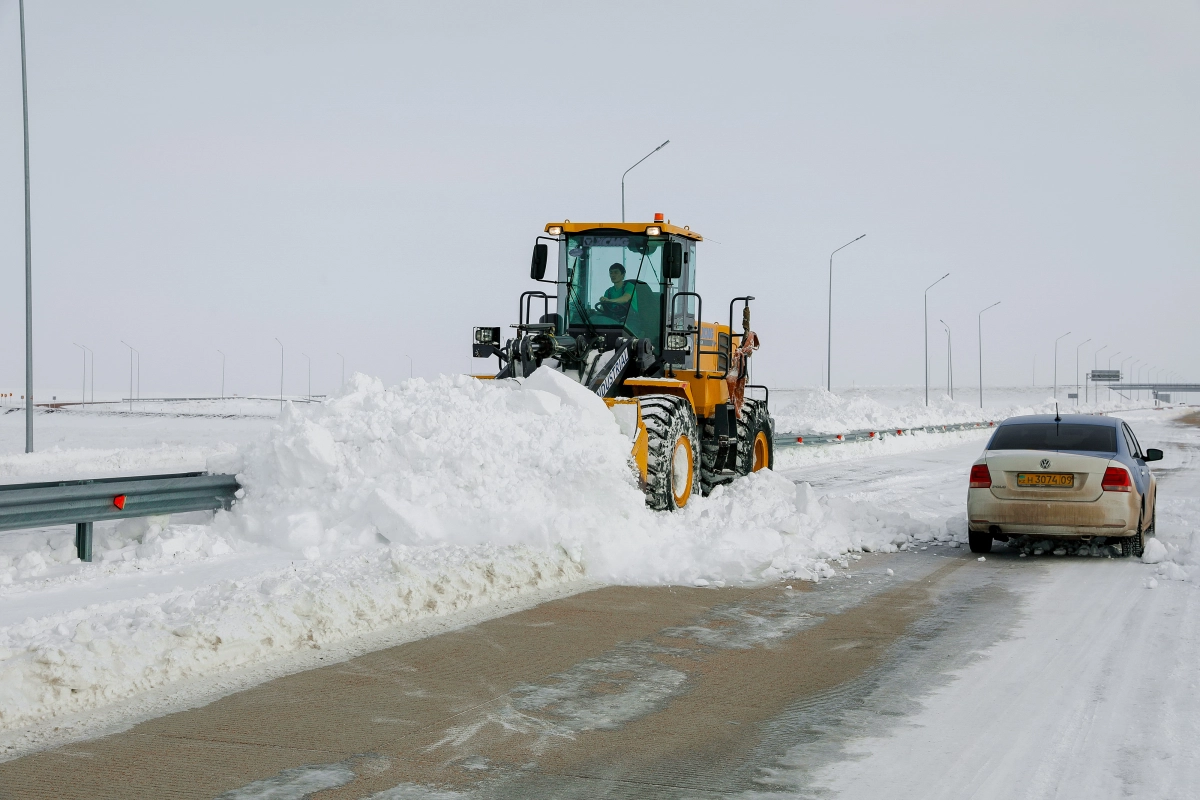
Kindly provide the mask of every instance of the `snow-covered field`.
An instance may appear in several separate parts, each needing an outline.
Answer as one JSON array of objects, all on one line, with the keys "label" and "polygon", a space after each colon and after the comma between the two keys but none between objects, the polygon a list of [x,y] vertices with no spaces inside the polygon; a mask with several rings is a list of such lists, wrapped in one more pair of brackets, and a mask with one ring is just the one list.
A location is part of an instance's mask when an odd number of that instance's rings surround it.
[{"label": "snow-covered field", "polygon": [[[0,413],[0,481],[201,468],[239,473],[246,494],[232,512],[97,525],[94,564],[74,560],[73,531],[65,528],[0,534],[0,741],[19,749],[48,724],[68,731],[94,710],[318,650],[336,648],[365,634],[594,582],[705,585],[787,578],[820,580],[852,550],[894,551],[913,542],[965,540],[962,488],[954,484],[934,501],[927,494],[857,495],[852,491],[822,491],[805,482],[806,473],[908,452],[915,465],[924,451],[955,446],[976,451],[987,432],[916,436],[868,443],[781,451],[776,472],[763,472],[695,500],[680,514],[647,511],[628,465],[629,443],[603,402],[555,373],[542,372],[524,382],[482,382],[460,376],[412,380],[390,389],[361,374],[325,404],[289,406],[281,417],[253,400],[225,401],[124,416],[112,408],[62,410],[37,415],[39,453],[20,455],[23,417]],[[944,400],[927,411],[912,390],[891,390],[840,398],[822,392],[773,395],[781,429],[830,430],[967,421],[1053,406],[1042,393],[995,392],[997,406],[985,410]],[[1172,541],[1165,576],[1187,576],[1190,541]]]}]

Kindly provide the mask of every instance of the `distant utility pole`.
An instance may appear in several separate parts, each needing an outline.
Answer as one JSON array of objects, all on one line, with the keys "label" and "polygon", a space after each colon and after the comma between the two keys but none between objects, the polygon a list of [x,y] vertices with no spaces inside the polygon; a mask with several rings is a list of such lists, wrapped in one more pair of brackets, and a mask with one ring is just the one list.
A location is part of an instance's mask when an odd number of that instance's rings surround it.
[{"label": "distant utility pole", "polygon": [[344,374],[345,370],[345,363],[344,356],[338,352],[337,354],[341,360],[341,386],[345,387],[344,386],[345,382],[345,378]]},{"label": "distant utility pole", "polygon": [[413,364],[411,356],[410,356],[406,354],[406,359],[407,357],[410,363],[410,379],[412,379],[413,375]]},{"label": "distant utility pole", "polygon": [[978,323],[977,333],[979,345],[979,390],[980,408],[983,409],[983,381],[982,358],[981,318],[983,313],[1000,304],[1001,300],[978,312],[977,325]]},{"label": "distant utility pole", "polygon": [[1075,405],[1079,406],[1078,389],[1080,388],[1079,377],[1079,356],[1080,348],[1085,344],[1092,340],[1089,338],[1080,343],[1077,347],[1076,372],[1076,399]]},{"label": "distant utility pole", "polygon": [[827,338],[827,358],[826,362],[827,370],[827,391],[832,391],[831,386],[831,338],[832,324],[831,320],[832,308],[832,274],[833,256],[842,249],[864,238],[866,234],[864,234],[834,250],[830,255],[829,264],[828,305],[827,321],[828,325]]},{"label": "distant utility pole", "polygon": [[31,240],[30,162],[29,155],[29,135],[24,7],[23,0],[19,0],[19,17],[21,62],[24,146],[25,245],[26,355],[26,412],[25,416],[26,438],[25,452],[30,453],[34,451],[33,438],[33,354]]},{"label": "distant utility pole", "polygon": [[1067,332],[1055,340],[1054,345],[1054,366],[1053,364],[1054,386],[1053,395],[1057,400],[1057,350],[1058,342],[1063,338],[1070,335],[1071,332]]},{"label": "distant utility pole", "polygon": [[122,340],[120,342],[130,349],[130,374],[129,397],[129,411],[132,412],[132,408],[134,388],[134,355],[135,351],[133,347]]},{"label": "distant utility pole", "polygon": [[931,289],[951,274],[947,273],[936,281],[928,286],[924,294],[924,334],[925,354],[924,358],[925,364],[925,401],[927,407],[929,404],[929,366],[928,343],[928,292]]},{"label": "distant utility pole", "polygon": [[307,359],[307,378],[308,388],[307,399],[310,403],[312,398],[311,385],[311,358],[307,354],[301,353]]},{"label": "distant utility pole", "polygon": [[221,385],[221,398],[224,399],[225,395],[225,374],[226,356],[221,350],[216,351],[222,355]]},{"label": "distant utility pole", "polygon": [[284,344],[276,337],[275,339],[280,346],[281,350],[280,384],[280,408],[282,413],[284,406],[284,396],[283,392],[284,382]]},{"label": "distant utility pole", "polygon": [[952,351],[951,330],[947,323],[943,320],[939,319],[946,329],[947,337],[947,385],[949,398],[953,401],[952,359]]},{"label": "distant utility pole", "polygon": [[670,140],[666,140],[660,145],[629,168],[623,174],[621,180],[621,222],[625,223],[625,176],[637,166],[655,153],[662,149],[670,143]]},{"label": "distant utility pole", "polygon": [[76,343],[72,343],[81,349],[81,353],[83,358],[83,373],[81,391],[81,405],[86,405],[86,391],[87,383],[86,379],[87,375],[87,351],[84,346]]},{"label": "distant utility pole", "polygon": [[90,402],[94,405],[94,352],[88,347],[84,346],[84,348],[88,353],[90,364],[90,373],[91,377],[90,386]]}]

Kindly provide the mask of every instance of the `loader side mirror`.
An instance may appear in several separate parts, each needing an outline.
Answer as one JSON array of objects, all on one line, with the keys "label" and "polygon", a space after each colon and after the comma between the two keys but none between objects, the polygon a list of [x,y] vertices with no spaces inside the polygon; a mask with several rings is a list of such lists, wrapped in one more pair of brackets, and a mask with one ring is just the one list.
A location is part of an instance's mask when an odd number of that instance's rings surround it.
[{"label": "loader side mirror", "polygon": [[542,280],[545,274],[548,256],[548,246],[543,243],[537,243],[534,248],[531,265],[530,276],[532,280]]},{"label": "loader side mirror", "polygon": [[679,242],[668,242],[665,247],[663,253],[663,264],[665,277],[669,280],[673,280],[681,277],[684,259],[683,254],[683,245]]}]

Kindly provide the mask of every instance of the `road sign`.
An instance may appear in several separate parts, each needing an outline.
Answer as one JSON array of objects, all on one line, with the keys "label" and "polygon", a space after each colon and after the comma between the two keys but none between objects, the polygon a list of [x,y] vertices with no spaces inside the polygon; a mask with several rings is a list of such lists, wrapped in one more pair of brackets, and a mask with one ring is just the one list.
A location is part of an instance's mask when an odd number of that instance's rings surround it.
[{"label": "road sign", "polygon": [[1078,399],[1079,396],[1078,393],[1068,393],[1068,396],[1067,394],[1068,399]]},{"label": "road sign", "polygon": [[1120,370],[1094,370],[1088,375],[1093,382],[1116,382],[1121,380],[1121,374]]}]

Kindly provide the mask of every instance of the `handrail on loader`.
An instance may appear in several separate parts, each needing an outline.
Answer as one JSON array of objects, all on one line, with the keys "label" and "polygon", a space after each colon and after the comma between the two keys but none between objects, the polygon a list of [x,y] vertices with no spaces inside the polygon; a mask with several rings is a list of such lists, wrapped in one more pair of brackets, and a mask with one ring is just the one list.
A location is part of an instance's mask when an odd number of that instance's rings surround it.
[{"label": "handrail on loader", "polygon": [[45,527],[75,523],[77,555],[83,562],[92,561],[93,523],[98,521],[230,508],[240,487],[234,475],[193,472],[173,474],[134,476],[20,484],[0,485],[0,531]]}]

